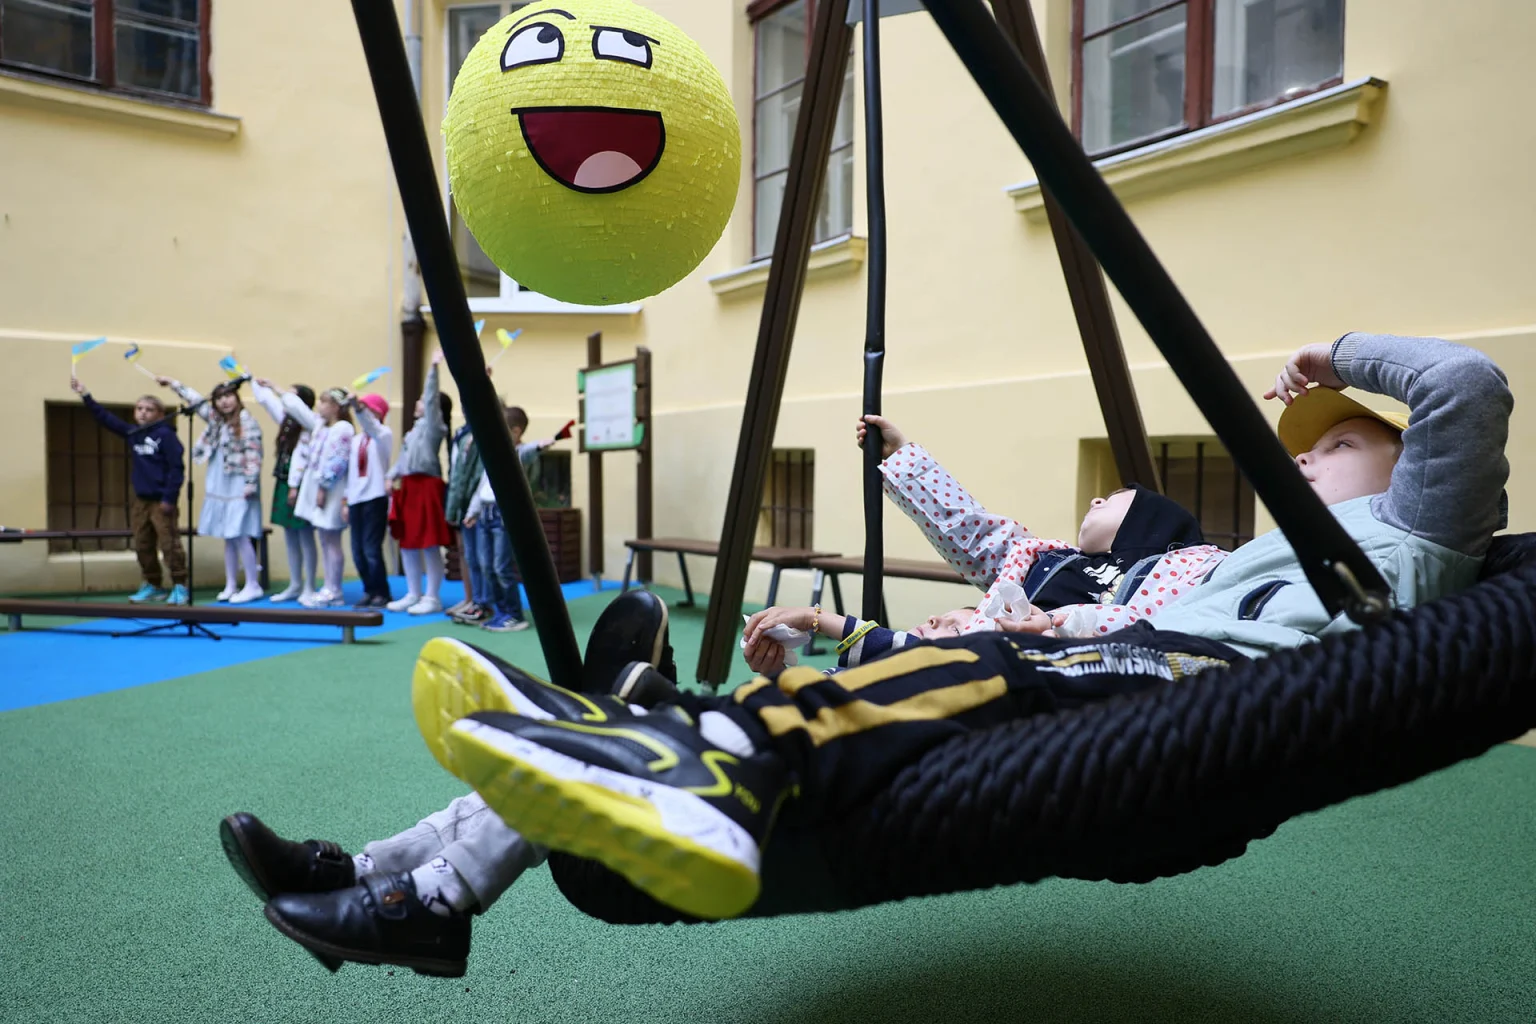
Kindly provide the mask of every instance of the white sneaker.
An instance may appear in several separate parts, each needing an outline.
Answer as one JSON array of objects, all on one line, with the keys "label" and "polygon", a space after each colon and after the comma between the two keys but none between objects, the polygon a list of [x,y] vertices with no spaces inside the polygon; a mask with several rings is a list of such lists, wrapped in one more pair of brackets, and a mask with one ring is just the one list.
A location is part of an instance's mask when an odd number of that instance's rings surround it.
[{"label": "white sneaker", "polygon": [[248,584],[228,599],[230,604],[240,604],[252,602],[260,599],[265,596],[265,592],[259,584]]},{"label": "white sneaker", "polygon": [[407,611],[423,600],[422,595],[416,594],[408,594],[403,597],[391,602],[386,607],[388,611],[397,612]]},{"label": "white sneaker", "polygon": [[218,602],[228,602],[239,591],[234,585],[228,585],[214,598]]},{"label": "white sneaker", "polygon": [[444,614],[452,615],[466,608],[471,603],[467,598],[451,606],[444,609]]},{"label": "white sneaker", "polygon": [[341,592],[323,589],[313,592],[305,599],[300,599],[304,607],[313,609],[334,607],[343,603]]},{"label": "white sneaker", "polygon": [[291,601],[300,597],[304,592],[301,584],[291,582],[289,586],[277,594],[271,596],[270,601],[273,603],[281,603]]},{"label": "white sneaker", "polygon": [[443,607],[439,598],[427,596],[421,598],[418,602],[410,606],[407,610],[410,615],[423,615],[440,613]]}]

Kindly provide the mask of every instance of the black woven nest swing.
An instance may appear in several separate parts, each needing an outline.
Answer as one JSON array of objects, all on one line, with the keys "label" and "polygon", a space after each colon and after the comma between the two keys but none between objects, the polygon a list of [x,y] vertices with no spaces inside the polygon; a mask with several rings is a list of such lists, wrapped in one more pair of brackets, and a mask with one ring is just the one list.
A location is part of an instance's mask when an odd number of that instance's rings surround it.
[{"label": "black woven nest swing", "polygon": [[[752,916],[844,910],[893,900],[1056,878],[1142,882],[1228,861],[1291,817],[1407,782],[1483,752],[1536,726],[1536,533],[1498,537],[1478,586],[1364,630],[1096,705],[1027,719],[950,740],[901,772],[876,797],[846,819],[811,832],[779,831],[764,853],[763,892]],[[688,920],[594,863],[556,854],[549,862],[558,886],[576,908],[612,924],[667,923]]]},{"label": "black woven nest swing", "polygon": [[[1483,752],[1536,726],[1536,533],[1497,538],[1474,588],[1407,613],[1391,611],[1381,576],[1301,478],[1210,337],[1060,118],[1056,107],[980,0],[922,0],[932,17],[1030,160],[1046,189],[1076,228],[1294,546],[1311,584],[1331,615],[1346,611],[1365,627],[1309,646],[1069,711],[1042,715],[949,740],[906,768],[854,814],[812,830],[780,828],[763,853],[763,893],[751,916],[843,910],[894,900],[1061,877],[1138,883],[1226,861],[1291,817],[1404,783]],[[463,290],[392,4],[352,0],[439,338],[511,532],[553,681],[579,688],[580,658],[542,531],[484,366]],[[596,863],[556,853],[549,862],[558,885],[576,908],[613,924],[689,921]],[[818,18],[818,38],[848,10],[849,0],[828,0]],[[865,15],[877,24],[877,0],[863,0]]]}]

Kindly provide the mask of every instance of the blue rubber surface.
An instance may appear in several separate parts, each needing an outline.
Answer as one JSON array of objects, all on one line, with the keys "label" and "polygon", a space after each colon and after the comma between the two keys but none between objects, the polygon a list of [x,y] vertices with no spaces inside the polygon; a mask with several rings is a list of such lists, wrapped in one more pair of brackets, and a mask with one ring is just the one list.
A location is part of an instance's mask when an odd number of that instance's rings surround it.
[{"label": "blue rubber surface", "polygon": [[[114,637],[110,634],[162,623],[156,620],[90,619],[57,628],[33,627],[24,619],[21,633],[0,632],[0,712],[140,686],[309,648],[342,643],[340,627],[266,624],[212,625],[207,628],[221,638],[217,641],[179,629],[138,637]],[[415,616],[384,611],[383,627],[356,630],[358,643],[391,631],[449,621],[444,615]],[[562,585],[566,601],[595,593],[591,579]],[[445,608],[463,598],[462,583],[444,581],[441,596]],[[343,586],[348,606],[363,599],[361,583],[354,580]],[[252,607],[301,608],[295,602],[272,606],[265,600],[253,603]],[[404,577],[392,578],[393,593],[404,594]],[[618,582],[604,581],[604,589],[617,589]]]}]

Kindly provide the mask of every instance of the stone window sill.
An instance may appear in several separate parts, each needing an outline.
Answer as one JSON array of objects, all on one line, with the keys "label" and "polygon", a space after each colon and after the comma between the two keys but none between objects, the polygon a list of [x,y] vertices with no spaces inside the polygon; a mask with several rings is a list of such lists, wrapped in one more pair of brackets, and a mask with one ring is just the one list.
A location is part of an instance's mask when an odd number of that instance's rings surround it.
[{"label": "stone window sill", "polygon": [[116,122],[206,138],[228,140],[240,134],[241,118],[208,110],[55,82],[6,71],[0,73],[0,104]]},{"label": "stone window sill", "polygon": [[[866,238],[848,234],[811,246],[806,273],[807,281],[858,271],[864,262],[866,251]],[[771,259],[765,259],[710,277],[708,281],[713,292],[722,299],[744,298],[762,293],[766,287],[771,267]]]},{"label": "stone window sill", "polygon": [[[1120,200],[1175,190],[1201,181],[1290,157],[1349,145],[1369,124],[1388,83],[1374,78],[1361,78],[1296,100],[1096,161],[1095,165]],[[1006,188],[1017,210],[1033,222],[1045,221],[1044,201],[1040,184],[1037,179]]]}]

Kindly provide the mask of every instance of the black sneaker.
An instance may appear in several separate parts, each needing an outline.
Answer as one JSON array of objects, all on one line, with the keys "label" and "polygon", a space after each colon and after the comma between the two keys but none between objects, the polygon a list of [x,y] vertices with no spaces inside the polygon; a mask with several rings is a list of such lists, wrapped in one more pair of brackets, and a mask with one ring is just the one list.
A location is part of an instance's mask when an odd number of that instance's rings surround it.
[{"label": "black sneaker", "polygon": [[594,723],[631,717],[626,704],[610,696],[578,694],[537,678],[487,651],[454,638],[438,637],[429,640],[419,653],[412,680],[412,702],[418,727],[437,761],[452,773],[452,753],[444,746],[442,737],[454,722],[480,710],[502,711],[538,719],[555,719]]},{"label": "black sneaker", "polygon": [[445,737],[456,765],[455,774],[474,788],[509,826],[533,841],[604,864],[659,901],[701,919],[737,917],[754,905],[760,890],[760,851],[787,788],[786,772],[780,760],[769,753],[741,759],[707,743],[681,709],[672,706],[648,715],[606,724],[581,724],[483,711],[453,725]]},{"label": "black sneaker", "polygon": [[623,592],[604,609],[589,635],[583,663],[583,689],[590,693],[606,693],[610,691],[621,670],[631,662],[647,662],[670,680],[676,682],[677,672],[669,637],[669,615],[666,603],[651,592],[637,589]]},{"label": "black sneaker", "polygon": [[460,977],[465,973],[471,935],[471,917],[467,914],[439,915],[421,903],[409,872],[366,875],[359,884],[336,892],[307,895],[281,895],[271,900],[264,910],[269,921],[285,935],[300,944],[333,973],[346,961],[405,966],[425,975]]},{"label": "black sneaker", "polygon": [[220,826],[220,842],[232,867],[258,897],[264,901],[283,893],[315,893],[347,888],[356,883],[353,859],[334,842],[311,840],[301,843],[281,838],[251,813],[239,812],[223,819]]},{"label": "black sneaker", "polygon": [[648,709],[675,702],[680,694],[675,682],[647,662],[632,662],[621,670],[610,686],[611,693],[627,705],[636,705]]}]

